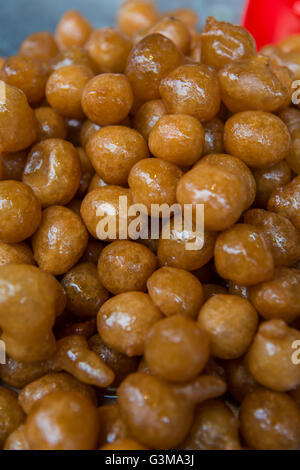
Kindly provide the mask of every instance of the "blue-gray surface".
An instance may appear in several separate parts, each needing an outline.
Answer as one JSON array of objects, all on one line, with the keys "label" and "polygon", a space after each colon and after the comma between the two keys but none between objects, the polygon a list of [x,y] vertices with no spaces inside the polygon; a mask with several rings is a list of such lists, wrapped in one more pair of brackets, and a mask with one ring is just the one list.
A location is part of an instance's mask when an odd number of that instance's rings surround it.
[{"label": "blue-gray surface", "polygon": [[[17,52],[20,42],[30,33],[43,30],[53,31],[58,20],[64,11],[71,9],[77,9],[87,16],[93,23],[95,27],[100,27],[114,24],[115,14],[117,8],[122,0],[0,0],[1,4],[0,13],[0,56],[8,56]],[[184,6],[194,8],[198,13],[202,21],[208,16],[212,15],[221,20],[238,22],[240,17],[244,0],[157,0],[158,7],[163,11]]]}]

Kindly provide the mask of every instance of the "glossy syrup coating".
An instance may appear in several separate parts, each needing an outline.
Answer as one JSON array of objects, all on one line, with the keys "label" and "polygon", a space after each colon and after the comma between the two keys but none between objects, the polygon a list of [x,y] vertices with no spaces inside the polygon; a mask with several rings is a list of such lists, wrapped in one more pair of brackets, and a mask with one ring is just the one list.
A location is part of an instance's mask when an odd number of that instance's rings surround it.
[{"label": "glossy syrup coating", "polygon": [[204,162],[200,161],[198,165],[191,170],[182,177],[177,187],[177,200],[181,205],[190,204],[194,206],[198,204],[204,204],[204,225],[206,230],[213,231],[221,231],[231,226],[238,221],[243,211],[245,210],[249,196],[246,192],[247,181],[240,172],[230,166],[224,165],[218,161],[224,157],[219,156],[216,163],[213,161]]},{"label": "glossy syrup coating", "polygon": [[170,39],[178,48],[185,55],[189,53],[192,38],[189,27],[181,20],[177,18],[173,17],[168,17],[166,16],[161,19],[150,29],[148,34],[158,33]]},{"label": "glossy syrup coating", "polygon": [[140,451],[147,450],[147,447],[143,446],[139,442],[129,438],[125,439],[118,440],[113,443],[102,446],[100,450],[109,451],[113,451],[111,450],[118,451],[133,451],[131,450]]},{"label": "glossy syrup coating", "polygon": [[[183,442],[191,427],[194,415],[194,408],[196,404],[208,399],[218,397],[224,393],[226,387],[224,382],[218,378],[204,375],[187,384],[172,386],[166,382],[148,374],[138,372],[127,377],[118,389],[118,400],[122,416],[132,436],[151,448],[160,449],[173,449]],[[132,400],[132,396],[140,396],[138,401]]]},{"label": "glossy syrup coating", "polygon": [[140,107],[136,113],[134,119],[134,128],[142,134],[144,138],[148,141],[149,136],[152,130],[159,119],[163,117],[166,113],[166,109],[162,100],[150,100],[140,106]]},{"label": "glossy syrup coating", "polygon": [[140,161],[149,157],[149,152],[147,144],[144,138],[136,130],[123,126],[107,126],[96,132],[89,140],[86,148],[87,154],[94,168],[98,174],[106,183],[114,185],[127,186],[128,178],[130,171],[135,164]]},{"label": "glossy syrup coating", "polygon": [[55,38],[57,43],[60,50],[64,50],[69,48],[73,46],[84,46],[89,38],[92,31],[92,27],[88,20],[82,16],[79,12],[74,10],[70,10],[65,13],[60,20],[55,32]]},{"label": "glossy syrup coating", "polygon": [[86,50],[88,51],[89,55],[96,65],[98,73],[122,73],[124,72],[128,57],[132,47],[131,41],[124,35],[118,31],[112,28],[101,28],[93,31],[85,46]]},{"label": "glossy syrup coating", "polygon": [[65,118],[68,128],[67,140],[71,143],[76,147],[78,147],[81,145],[80,138],[81,131],[84,121],[80,119],[69,118]]},{"label": "glossy syrup coating", "polygon": [[125,34],[129,36],[134,36],[134,34],[141,30],[149,28],[157,22],[159,18],[159,14],[154,3],[154,2],[146,0],[128,0],[123,2],[117,13],[117,23],[120,30]]},{"label": "glossy syrup coating", "polygon": [[289,154],[286,158],[287,162],[289,166],[296,174],[300,175],[300,153],[299,149],[300,135],[300,111],[294,108],[287,108],[280,113],[279,116],[285,123],[290,131],[291,139],[291,146]]},{"label": "glossy syrup coating", "polygon": [[3,86],[3,90],[5,93],[6,104],[0,108],[0,147],[2,152],[17,152],[27,148],[35,142],[37,135],[37,122],[33,111],[29,105],[25,94],[20,90],[1,81],[0,82]]},{"label": "glossy syrup coating", "polygon": [[247,363],[247,357],[243,356],[237,359],[222,361],[222,366],[225,370],[226,382],[228,386],[228,389],[233,398],[240,404],[248,394],[259,386],[252,376],[249,370]]},{"label": "glossy syrup coating", "polygon": [[202,284],[194,275],[185,270],[171,267],[162,267],[151,275],[147,282],[147,286],[148,292],[153,302],[165,316],[180,315],[194,319],[197,315],[204,300]]},{"label": "glossy syrup coating", "polygon": [[128,116],[133,104],[133,93],[129,82],[125,75],[119,74],[106,73],[104,74],[98,75],[88,82],[83,92],[82,99],[82,107],[87,117],[93,122],[101,126],[119,124]]},{"label": "glossy syrup coating", "polygon": [[156,323],[149,332],[146,343],[145,350],[145,359],[152,373],[169,382],[176,383],[187,382],[196,378],[204,368],[209,358],[210,352],[210,346],[209,337],[204,330],[197,325],[192,319],[179,315],[173,315]]},{"label": "glossy syrup coating", "polygon": [[234,359],[239,357],[246,353],[254,337],[258,323],[258,315],[250,302],[237,296],[227,295],[215,295],[206,302],[199,312],[198,323],[201,328],[208,333],[210,339],[213,356],[224,359]]},{"label": "glossy syrup coating", "polygon": [[32,242],[34,257],[40,268],[47,272],[57,275],[64,274],[74,266],[79,260],[83,254],[87,246],[88,240],[88,233],[80,217],[68,208],[61,206],[51,206],[43,211],[41,224],[38,230],[33,237]]},{"label": "glossy syrup coating", "polygon": [[38,125],[38,130],[37,141],[40,141],[48,139],[55,138],[66,139],[67,135],[67,125],[63,117],[58,114],[55,110],[50,107],[41,107],[34,110]]},{"label": "glossy syrup coating", "polygon": [[202,45],[200,37],[200,35],[196,32],[192,30],[192,43],[189,55],[186,59],[187,63],[201,63],[202,53]]},{"label": "glossy syrup coating", "polygon": [[228,294],[228,289],[227,291],[226,287],[216,284],[203,284],[203,288],[204,298],[205,302],[211,298],[219,294],[224,295]]},{"label": "glossy syrup coating", "polygon": [[80,65],[85,66],[95,73],[97,73],[97,67],[94,61],[92,60],[87,51],[84,47],[73,46],[60,52],[53,58],[49,64],[49,69],[51,73],[63,67],[74,65]]},{"label": "glossy syrup coating", "polygon": [[90,350],[97,354],[104,362],[115,374],[115,379],[111,385],[112,388],[119,386],[122,381],[130,374],[136,371],[138,366],[138,358],[134,357],[129,357],[117,351],[104,343],[98,333],[90,338],[88,342]]},{"label": "glossy syrup coating", "polygon": [[222,99],[224,103],[230,111],[235,113],[252,110],[261,110],[267,112],[273,112],[281,108],[288,100],[290,95],[290,84],[285,83],[282,79],[281,75],[277,75],[270,65],[269,59],[261,55],[257,55],[252,58],[240,60],[230,63],[220,70],[219,77],[222,94]]},{"label": "glossy syrup coating", "polygon": [[29,103],[32,104],[40,102],[45,97],[45,89],[48,76],[46,67],[36,59],[26,56],[20,55],[16,55],[6,59],[6,60],[2,67],[0,75],[2,80],[3,80],[8,84],[22,90],[25,94]]},{"label": "glossy syrup coating", "polygon": [[253,170],[253,174],[256,181],[256,194],[255,205],[262,208],[266,209],[267,207],[268,201],[273,192],[278,188],[285,185],[290,182],[292,178],[292,173],[285,159],[278,163],[267,168],[259,168]]},{"label": "glossy syrup coating", "polygon": [[300,443],[300,414],[299,409],[294,400],[286,394],[260,388],[248,394],[242,404],[240,413],[241,433],[247,444],[251,449],[262,450],[295,450],[299,449]]},{"label": "glossy syrup coating", "polygon": [[[94,238],[108,241],[118,239],[120,235],[120,223],[123,219],[119,217],[120,211],[119,212],[120,197],[126,198],[129,209],[133,202],[130,190],[119,186],[102,186],[92,190],[87,194],[82,203],[81,210],[81,215],[85,225],[89,232]],[[128,217],[127,224],[127,229],[132,218]],[[102,228],[103,222],[105,226]],[[127,231],[125,226],[125,232]]]},{"label": "glossy syrup coating", "polygon": [[156,269],[157,263],[157,258],[148,248],[138,243],[127,241],[117,241],[110,244],[102,250],[98,264],[98,273],[101,281],[108,291],[115,295],[131,291],[146,291],[146,284],[148,279]]},{"label": "glossy syrup coating", "polygon": [[134,165],[129,174],[128,183],[132,193],[133,200],[135,204],[144,204],[150,212],[151,210],[151,204],[167,204],[170,206],[176,203],[176,189],[182,175],[180,168],[172,163],[156,158],[149,158],[140,161]]},{"label": "glossy syrup coating", "polygon": [[288,156],[290,149],[291,141],[290,134],[287,127],[282,120],[272,114],[259,111],[247,111],[249,112],[237,113],[226,122],[224,132],[225,147],[227,152],[240,158],[249,166],[255,168],[262,168],[274,165]]},{"label": "glossy syrup coating", "polygon": [[[32,411],[28,416],[25,427],[25,431],[31,450],[92,450],[96,448],[99,430],[99,421],[96,407],[86,398],[79,392],[71,391],[58,391],[45,397],[39,401]],[[84,432],[82,432],[82,425],[84,421]],[[52,430],[50,435],[48,429]]]},{"label": "glossy syrup coating", "polygon": [[31,412],[36,404],[46,396],[59,391],[74,391],[79,393],[96,405],[96,396],[93,388],[80,382],[69,374],[65,373],[50,373],[52,374],[47,374],[24,387],[20,392],[18,398],[18,402],[27,415]]},{"label": "glossy syrup coating", "polygon": [[134,356],[143,355],[146,341],[149,331],[154,324],[162,318],[162,315],[157,307],[153,303],[148,294],[140,292],[128,292],[116,296],[107,301],[101,308],[98,315],[97,324],[99,334],[104,342],[116,350],[130,357]]},{"label": "glossy syrup coating", "polygon": [[65,309],[65,297],[62,288],[55,278],[34,266],[10,264],[0,267],[0,282],[4,289],[0,301],[0,326],[3,333],[1,339],[5,342],[7,354],[15,360],[27,363],[42,361],[51,356],[55,350],[55,340],[52,330],[56,317]]},{"label": "glossy syrup coating", "polygon": [[81,170],[79,157],[77,151],[71,143],[61,139],[46,139],[33,147],[29,153],[23,176],[23,182],[30,186],[41,203],[44,208],[53,205],[64,205],[69,203],[75,195],[79,187],[81,175]]},{"label": "glossy syrup coating", "polygon": [[203,127],[197,119],[191,116],[182,114],[176,114],[172,115],[168,114],[160,118],[152,130],[149,137],[149,148],[152,155],[163,160],[165,160],[184,168],[192,165],[200,159],[203,153],[205,135]]},{"label": "glossy syrup coating", "polygon": [[186,24],[190,29],[196,28],[198,24],[199,20],[199,18],[197,12],[189,8],[177,8],[179,9],[172,10],[167,12],[165,16],[170,18],[174,18],[179,20]]},{"label": "glossy syrup coating", "polygon": [[99,443],[102,447],[107,444],[112,444],[120,440],[126,439],[128,436],[128,431],[126,426],[124,422],[121,417],[119,405],[117,404],[112,404],[110,405],[105,405],[98,408],[98,413],[101,425],[100,430]]},{"label": "glossy syrup coating", "polygon": [[[291,107],[292,80],[298,77],[297,39],[288,54],[276,46],[265,52],[271,59],[256,55],[251,36],[241,28],[209,19],[203,33],[196,30],[197,16],[187,9],[159,16],[147,0],[128,0],[122,9],[130,27],[128,38],[121,29],[106,28],[89,33],[84,44],[67,46],[59,54],[53,36],[40,33],[27,42],[22,62],[36,61],[51,74],[71,67],[88,69],[91,75],[79,94],[80,80],[71,82],[78,99],[63,100],[61,115],[49,101],[30,101],[36,109],[22,113],[23,105],[10,103],[0,111],[0,141],[9,146],[0,148],[0,183],[17,183],[31,177],[30,187],[49,199],[41,204],[48,211],[63,210],[46,230],[38,224],[33,232],[16,241],[0,238],[0,337],[6,342],[7,364],[0,365],[0,380],[4,387],[25,388],[19,397],[30,416],[55,391],[85,395],[92,404],[119,403],[92,412],[102,433],[92,439],[89,411],[73,417],[81,409],[70,399],[57,410],[57,400],[49,408],[57,426],[47,422],[45,409],[32,426],[30,442],[27,423],[18,425],[3,445],[5,449],[94,449],[113,450],[162,449],[222,449],[263,448],[266,434],[275,448],[299,448],[295,421],[290,420],[296,416],[287,405],[287,422],[266,419],[267,406],[259,406],[252,415],[265,428],[259,444],[251,444],[249,434],[238,434],[238,407],[249,393],[264,385],[270,391],[283,391],[299,402],[300,377],[298,365],[299,318],[300,226],[298,222],[298,179],[297,158],[298,109]],[[184,231],[171,220],[171,240],[164,239],[163,209],[154,220],[160,226],[153,240],[140,230],[141,239],[125,228],[139,229],[132,212],[123,223],[119,197],[126,197],[128,206],[142,202],[149,210],[151,203],[190,204],[205,204],[205,233],[196,233],[196,223]],[[224,146],[224,124],[240,117],[231,115],[233,111],[270,117],[250,125],[252,137],[241,135],[240,120],[235,151]],[[140,50],[133,60],[134,71],[142,71],[132,86],[124,71],[132,43],[133,53],[145,42],[151,46]],[[205,323],[206,331],[197,323],[197,316],[219,298],[226,298]],[[172,135],[169,129],[152,142],[159,124],[175,120],[176,128]],[[220,81],[227,69],[229,96],[220,104]],[[68,104],[81,110],[81,117],[62,116]],[[96,143],[87,156],[87,146],[100,134],[107,134],[106,143]],[[53,264],[58,280],[44,271],[43,262]],[[72,144],[69,149],[55,145],[50,152],[49,139]],[[233,231],[233,238],[223,241],[218,255],[215,247],[217,236],[226,238]],[[211,400],[225,393],[225,380],[230,390],[224,401]],[[71,26],[68,37],[84,29],[79,18],[79,28]],[[80,251],[76,239],[82,230],[85,240]],[[35,241],[42,232],[44,243],[36,251]],[[259,441],[260,431],[253,423],[253,440]],[[185,128],[192,122],[194,131],[186,138]],[[291,148],[287,149],[282,135],[290,136]],[[12,234],[24,228],[16,219]],[[138,223],[149,222],[142,209]],[[25,75],[18,86],[23,89],[29,83]],[[198,329],[206,338],[206,342],[196,340]],[[208,40],[215,39],[205,52],[204,37]],[[38,141],[42,154],[32,155]],[[254,159],[265,162],[263,167],[251,164]],[[143,169],[129,181],[135,167]],[[171,76],[172,88],[162,88]],[[3,227],[8,228],[6,214],[2,214]],[[187,242],[199,242],[190,252]],[[259,313],[262,323],[255,337]],[[236,109],[230,106],[242,103],[246,108]],[[103,286],[99,274],[112,286]],[[30,247],[32,235],[36,261]],[[3,83],[6,96],[10,85]],[[225,353],[214,352],[216,345]],[[204,60],[206,53],[214,63]],[[244,149],[249,159],[240,156]],[[212,344],[205,349],[210,335]],[[119,385],[119,398],[114,396]]]},{"label": "glossy syrup coating", "polygon": [[91,121],[87,120],[86,120],[82,126],[80,134],[80,140],[81,146],[85,149],[88,142],[91,137],[99,130],[100,130],[100,126],[99,126]]},{"label": "glossy syrup coating", "polygon": [[300,270],[291,268],[282,267],[275,269],[275,274],[272,280],[253,286],[250,290],[250,298],[252,303],[263,318],[267,320],[276,319],[280,319],[289,323],[296,319],[300,314]]},{"label": "glossy syrup coating", "polygon": [[48,32],[43,31],[41,32],[33,33],[25,38],[20,47],[19,52],[20,54],[31,57],[40,61],[46,64],[55,57],[58,53],[58,47],[54,38],[52,34]]},{"label": "glossy syrup coating", "polygon": [[265,236],[261,230],[254,226],[246,224],[238,224],[219,235],[215,247],[215,263],[218,274],[224,279],[230,280],[242,286],[249,286],[272,279],[274,272],[274,260],[271,249]]},{"label": "glossy syrup coating", "polygon": [[229,63],[238,60],[254,56],[256,52],[255,40],[247,30],[237,25],[234,25],[229,23],[216,21],[214,17],[210,17],[206,20],[206,24],[201,34],[202,52],[202,59],[203,63],[215,68],[220,69]]},{"label": "glossy syrup coating", "polygon": [[229,406],[221,400],[210,400],[197,407],[194,420],[193,425],[186,439],[181,447],[186,450],[241,450],[238,428],[239,428],[239,422],[237,418],[233,413]]},{"label": "glossy syrup coating", "polygon": [[217,74],[215,70],[205,65],[187,64],[180,67],[173,71],[165,78],[161,82],[159,90],[164,103],[169,113],[182,114],[188,114],[200,120],[201,122],[210,120],[217,116],[221,103],[221,92]]},{"label": "glossy syrup coating", "polygon": [[21,181],[24,169],[27,159],[27,150],[17,152],[9,153],[4,153],[1,155],[2,165],[2,180],[12,180]]},{"label": "glossy syrup coating", "polygon": [[205,137],[203,153],[205,155],[213,154],[224,153],[224,125],[220,118],[215,118],[211,120],[203,123],[204,133],[205,131]]},{"label": "glossy syrup coating", "polygon": [[25,243],[6,243],[0,242],[0,266],[8,264],[34,264],[33,255],[32,251],[29,246]]},{"label": "glossy syrup coating", "polygon": [[0,241],[7,243],[19,243],[32,236],[39,226],[41,219],[41,206],[39,201],[30,187],[23,183],[11,180],[12,181],[0,181],[0,199],[1,203],[0,208]]},{"label": "glossy syrup coating", "polygon": [[288,156],[290,150],[291,140],[287,126],[276,116],[272,114],[259,111],[250,111],[236,114],[226,122],[224,132],[225,147],[227,152],[238,157],[244,161],[248,166],[256,168],[262,168],[274,165]]},{"label": "glossy syrup coating", "polygon": [[299,366],[293,360],[293,356],[294,350],[292,346],[294,342],[300,340],[300,334],[299,330],[288,327],[284,321],[275,319],[261,324],[255,338],[249,351],[247,360],[250,371],[255,380],[260,384],[273,390],[280,391],[289,391],[294,389],[300,385],[300,373]]},{"label": "glossy syrup coating", "polygon": [[166,37],[159,34],[150,34],[140,41],[132,50],[129,56],[125,72],[131,84],[135,96],[144,101],[160,99],[159,87],[162,80],[171,72],[183,63],[183,56],[174,43]]},{"label": "glossy syrup coating", "polygon": [[[160,265],[183,269],[187,271],[194,271],[203,267],[213,258],[215,243],[218,235],[214,232],[204,232],[204,243],[201,248],[190,250],[186,250],[186,243],[190,240],[195,240],[195,227],[193,227],[193,231],[185,230],[177,230],[176,226],[171,221],[170,239],[166,239],[160,238],[158,246],[157,254]],[[201,245],[202,238],[197,236],[197,240]]]},{"label": "glossy syrup coating", "polygon": [[49,103],[60,115],[71,118],[82,119],[84,115],[81,104],[81,102],[83,91],[88,82],[93,78],[94,74],[89,68],[83,65],[69,65],[55,70],[50,76],[46,88],[46,96]]},{"label": "glossy syrup coating", "polygon": [[295,227],[290,220],[285,217],[275,213],[261,209],[252,209],[245,214],[244,218],[244,222],[258,227],[262,229],[265,235],[266,235],[271,246],[273,255],[276,266],[286,266],[290,267],[295,265],[300,258],[300,232]]},{"label": "glossy syrup coating", "polygon": [[1,386],[0,389],[0,449],[3,449],[6,440],[12,432],[14,432],[25,420],[25,415],[22,409],[18,403],[18,397],[16,393]]},{"label": "glossy syrup coating", "polygon": [[82,318],[96,317],[97,314],[102,304],[107,300],[109,296],[107,291],[99,280],[96,266],[91,263],[81,263],[76,266],[66,273],[62,280],[62,285],[66,294],[67,300],[67,310],[75,316]]},{"label": "glossy syrup coating", "polygon": [[290,220],[300,232],[300,175],[299,175],[286,185],[275,190],[271,196],[268,202],[268,210],[275,212],[280,215],[284,216],[290,219]]}]

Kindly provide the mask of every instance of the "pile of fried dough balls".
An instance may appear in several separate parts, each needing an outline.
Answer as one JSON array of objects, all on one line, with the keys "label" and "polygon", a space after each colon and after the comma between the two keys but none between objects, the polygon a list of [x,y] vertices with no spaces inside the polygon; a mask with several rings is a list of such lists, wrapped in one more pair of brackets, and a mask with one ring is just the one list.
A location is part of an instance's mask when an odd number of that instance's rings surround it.
[{"label": "pile of fried dough balls", "polygon": [[[62,16],[54,34],[37,32],[24,39],[16,56],[1,59],[0,152],[0,339],[6,350],[6,363],[0,366],[0,450],[140,450],[144,449],[285,450],[300,448],[300,331],[300,108],[295,100],[294,80],[300,79],[300,34],[257,52],[253,37],[243,28],[209,18],[200,32],[196,13],[184,8],[161,15],[149,0],[127,0],[118,11],[116,28],[93,29],[89,21],[76,11],[69,11]],[[115,239],[99,240],[96,228],[105,215],[118,217],[119,197],[127,197],[128,205],[143,204],[149,210],[153,204],[205,204],[204,245],[192,251],[185,248],[194,231],[178,231],[172,221],[170,239],[123,239],[118,231]]]}]

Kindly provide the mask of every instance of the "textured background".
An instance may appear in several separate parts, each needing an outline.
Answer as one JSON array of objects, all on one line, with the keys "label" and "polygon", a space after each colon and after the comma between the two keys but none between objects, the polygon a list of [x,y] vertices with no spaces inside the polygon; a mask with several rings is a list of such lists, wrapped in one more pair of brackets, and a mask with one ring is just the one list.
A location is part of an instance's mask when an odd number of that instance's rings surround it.
[{"label": "textured background", "polygon": [[[0,0],[1,4],[0,11],[0,56],[6,56],[11,55],[17,52],[20,42],[29,34],[36,31],[44,30],[53,31],[58,20],[64,11],[73,8],[79,10],[91,20],[95,27],[114,25],[115,13],[117,8],[122,0]],[[207,16],[211,15],[220,20],[239,22],[244,0],[156,0],[162,11],[164,11],[184,6],[194,8],[198,13],[202,23]]]}]

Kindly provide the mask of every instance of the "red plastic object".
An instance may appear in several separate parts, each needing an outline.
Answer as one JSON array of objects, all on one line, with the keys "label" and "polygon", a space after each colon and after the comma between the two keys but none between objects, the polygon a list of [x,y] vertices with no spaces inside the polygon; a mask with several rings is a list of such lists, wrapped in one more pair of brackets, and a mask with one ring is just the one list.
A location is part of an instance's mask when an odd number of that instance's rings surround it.
[{"label": "red plastic object", "polygon": [[242,24],[254,37],[257,43],[258,50],[266,44],[276,43],[290,35],[297,33],[300,33],[300,0],[247,0],[242,19]]}]

